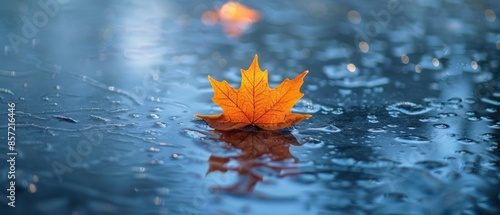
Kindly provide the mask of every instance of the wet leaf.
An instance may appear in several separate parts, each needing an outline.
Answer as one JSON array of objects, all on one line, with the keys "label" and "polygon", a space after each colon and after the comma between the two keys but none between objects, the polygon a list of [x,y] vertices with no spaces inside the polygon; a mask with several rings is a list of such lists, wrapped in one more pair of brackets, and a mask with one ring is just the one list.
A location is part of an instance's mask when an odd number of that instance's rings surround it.
[{"label": "wet leaf", "polygon": [[291,109],[294,105],[303,95],[300,91],[300,88],[303,83],[303,79],[308,72],[306,71],[291,80],[286,79],[274,89],[270,88],[268,82],[268,74],[267,70],[263,71],[259,68],[257,55],[255,55],[253,62],[247,70],[241,70],[242,78],[241,84],[239,89],[235,89],[230,86],[227,81],[218,82],[209,76],[209,80],[214,90],[214,96],[212,100],[222,108],[223,113],[215,115],[194,115],[204,120],[213,128],[224,131],[238,129],[249,125],[253,125],[268,130],[277,130],[292,126],[307,118],[312,116],[308,114],[295,114],[291,113]]}]

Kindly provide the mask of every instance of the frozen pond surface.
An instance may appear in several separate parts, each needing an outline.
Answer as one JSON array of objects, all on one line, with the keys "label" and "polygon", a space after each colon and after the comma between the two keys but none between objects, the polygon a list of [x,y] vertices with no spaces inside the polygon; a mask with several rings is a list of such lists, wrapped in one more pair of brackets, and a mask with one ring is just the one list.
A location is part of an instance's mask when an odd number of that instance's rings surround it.
[{"label": "frozen pond surface", "polygon": [[[2,1],[0,12],[0,67],[1,131],[7,130],[7,102],[16,101],[16,160],[16,208],[7,207],[8,198],[0,198],[1,214],[352,214],[498,214],[500,210],[500,164],[498,144],[500,140],[500,5],[498,1],[434,0],[396,1],[272,1],[262,4],[244,1],[247,6],[260,12],[261,18],[238,37],[227,37],[221,25],[206,25],[199,20],[203,13],[225,3],[200,1],[62,1],[48,9],[46,23],[39,13],[44,10],[35,1]],[[285,131],[273,132],[249,129],[231,132],[214,131],[192,115],[221,113],[211,99],[213,92],[207,79],[207,74],[238,87],[241,68],[246,69],[255,54],[259,54],[260,67],[269,71],[272,87],[309,69],[302,91],[306,96],[294,107],[293,112],[313,114],[311,118]],[[1,165],[0,183],[6,196],[8,165]],[[1,158],[7,160],[7,136],[1,134]],[[35,22],[29,30],[21,17]]]}]

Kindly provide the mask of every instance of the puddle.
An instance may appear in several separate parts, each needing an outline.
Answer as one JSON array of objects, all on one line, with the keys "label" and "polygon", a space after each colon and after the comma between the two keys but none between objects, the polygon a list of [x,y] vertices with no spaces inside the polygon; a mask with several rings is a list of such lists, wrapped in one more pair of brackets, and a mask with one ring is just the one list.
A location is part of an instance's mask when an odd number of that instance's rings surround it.
[{"label": "puddle", "polygon": [[[16,208],[9,207],[7,197],[0,201],[2,213],[9,214],[436,214],[498,214],[500,189],[498,148],[500,123],[498,113],[500,101],[499,57],[500,43],[499,4],[495,1],[391,1],[396,5],[368,2],[361,4],[342,1],[302,1],[289,4],[279,1],[260,3],[244,1],[252,20],[226,16],[221,23],[217,10],[225,2],[211,3],[200,1],[97,2],[59,1],[59,9],[43,24],[39,18],[33,25],[37,32],[27,36],[23,34],[21,17],[33,18],[42,7],[32,2],[11,2],[2,7],[0,71],[1,129],[7,130],[7,102],[16,102]],[[193,114],[218,114],[222,110],[211,101],[213,92],[206,76],[228,81],[232,87],[239,88],[240,68],[246,69],[255,54],[259,54],[260,67],[269,71],[270,86],[274,87],[283,80],[309,69],[301,90],[305,94],[291,112],[313,114],[311,118],[283,131],[269,131],[250,128],[234,131],[215,131]],[[2,170],[1,185],[9,184],[6,165]],[[10,32],[22,37],[17,44],[9,40]],[[1,144],[0,151],[8,152],[8,144]],[[6,135],[0,136],[2,143],[8,142]],[[384,14],[391,18],[384,22]]]}]

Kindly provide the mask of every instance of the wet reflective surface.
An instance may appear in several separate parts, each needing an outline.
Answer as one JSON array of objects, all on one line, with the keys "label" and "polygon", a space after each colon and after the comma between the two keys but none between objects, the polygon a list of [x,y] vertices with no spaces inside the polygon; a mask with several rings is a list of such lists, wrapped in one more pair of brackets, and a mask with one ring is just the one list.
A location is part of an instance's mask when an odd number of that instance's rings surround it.
[{"label": "wet reflective surface", "polygon": [[[16,101],[16,208],[7,207],[8,198],[0,198],[0,208],[7,214],[407,214],[498,214],[500,209],[499,135],[500,83],[499,72],[500,40],[500,4],[496,1],[337,1],[275,1],[262,4],[242,2],[259,13],[259,20],[217,23],[205,13],[221,7],[225,2],[181,1],[115,2],[63,0],[49,6],[32,2],[2,2],[0,29],[2,53],[0,61],[1,130],[7,130],[7,102]],[[193,114],[215,114],[221,111],[211,100],[213,93],[206,75],[238,85],[240,79],[240,68],[246,69],[255,54],[259,54],[260,67],[269,71],[271,87],[308,69],[302,90],[305,95],[294,108],[293,112],[314,114],[311,118],[285,131],[273,132],[251,128],[232,132],[214,131]],[[3,190],[7,189],[9,167],[2,164],[0,178]],[[7,160],[7,135],[1,135],[0,155]]]}]

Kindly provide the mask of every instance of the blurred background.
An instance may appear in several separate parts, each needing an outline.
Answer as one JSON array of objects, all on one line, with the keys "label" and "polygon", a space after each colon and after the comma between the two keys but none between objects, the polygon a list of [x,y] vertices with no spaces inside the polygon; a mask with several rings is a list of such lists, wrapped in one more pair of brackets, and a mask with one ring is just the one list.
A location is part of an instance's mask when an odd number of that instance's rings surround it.
[{"label": "blurred background", "polygon": [[[12,1],[0,0],[0,129],[7,131],[8,102],[16,102],[16,208],[8,206],[9,198],[0,198],[1,214],[404,214],[498,214],[500,209],[499,113],[500,97],[500,2],[495,0],[378,0],[374,1],[322,0],[292,1],[165,1],[32,0]],[[253,131],[216,132],[192,115],[221,113],[221,109],[211,101],[213,92],[206,75],[227,81],[237,89],[241,80],[240,69],[247,69],[255,54],[259,55],[260,68],[268,70],[271,87],[308,69],[302,91],[305,95],[291,111],[312,114],[312,118],[284,131],[273,132]],[[9,167],[7,161],[0,168],[1,188],[7,196]],[[8,160],[7,135],[0,135],[0,158]]]}]

